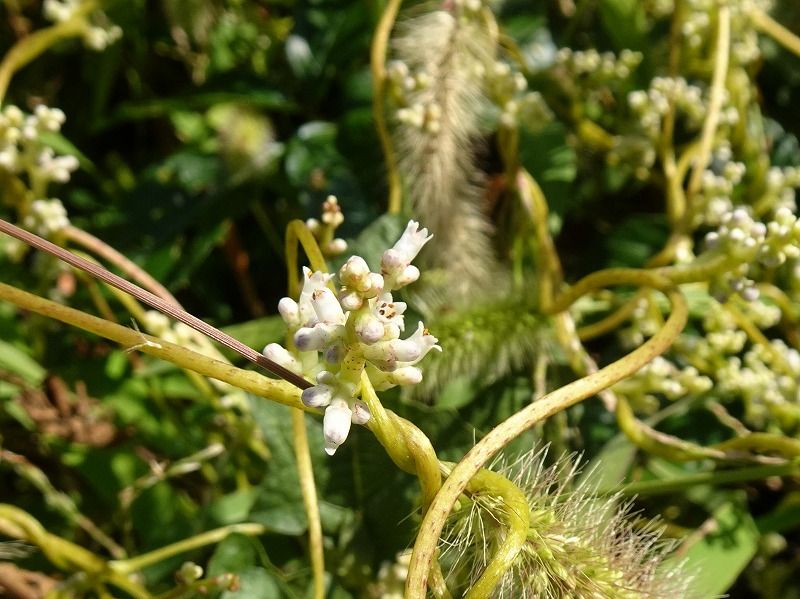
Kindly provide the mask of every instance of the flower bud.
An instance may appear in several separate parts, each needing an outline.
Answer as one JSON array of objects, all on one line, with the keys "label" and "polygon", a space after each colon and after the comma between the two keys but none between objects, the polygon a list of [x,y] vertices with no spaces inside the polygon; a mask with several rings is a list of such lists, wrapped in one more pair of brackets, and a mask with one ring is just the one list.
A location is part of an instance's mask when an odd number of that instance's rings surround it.
[{"label": "flower bud", "polygon": [[403,386],[419,384],[422,380],[422,371],[418,368],[414,366],[405,366],[397,369],[389,375],[389,380],[395,384]]},{"label": "flower bud", "polygon": [[326,408],[323,423],[323,432],[325,444],[325,450],[328,455],[334,455],[339,446],[345,441],[349,433],[352,421],[352,412],[345,401],[340,399],[336,399]]},{"label": "flower bud", "polygon": [[311,408],[317,408],[326,406],[330,404],[333,394],[333,388],[328,385],[319,385],[313,386],[304,390],[301,395],[301,399],[304,405]]},{"label": "flower bud", "polygon": [[297,374],[302,374],[302,366],[295,356],[294,356],[282,346],[276,343],[270,343],[263,349],[262,353],[265,357],[283,367]]},{"label": "flower bud", "polygon": [[362,425],[367,423],[371,417],[369,410],[364,402],[360,400],[356,400],[354,403],[351,419],[352,423]]},{"label": "flower bud", "polygon": [[340,325],[344,323],[345,317],[342,308],[333,292],[326,288],[322,288],[314,291],[312,295],[311,302],[319,321],[326,324],[335,325]]},{"label": "flower bud", "polygon": [[359,315],[355,323],[355,331],[360,340],[366,344],[371,345],[382,339],[384,335],[384,324],[376,317],[369,313],[365,313]]},{"label": "flower bud", "polygon": [[294,340],[296,347],[301,351],[318,351],[327,347],[330,343],[341,335],[343,327],[340,325],[332,325],[325,323],[318,323],[311,327],[302,327],[295,333]]},{"label": "flower bud", "polygon": [[283,297],[278,304],[278,310],[283,320],[290,329],[297,328],[301,325],[300,316],[300,312],[298,304],[292,299],[288,297]]}]

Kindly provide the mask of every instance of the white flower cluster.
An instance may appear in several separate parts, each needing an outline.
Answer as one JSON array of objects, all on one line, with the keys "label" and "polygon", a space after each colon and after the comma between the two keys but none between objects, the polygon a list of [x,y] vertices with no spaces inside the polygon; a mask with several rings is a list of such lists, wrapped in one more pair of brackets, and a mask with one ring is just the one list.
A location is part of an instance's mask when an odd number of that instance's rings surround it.
[{"label": "white flower cluster", "polygon": [[528,82],[520,71],[514,71],[508,63],[498,61],[488,71],[486,77],[487,90],[490,98],[500,111],[499,122],[507,128],[513,128],[520,124],[524,125],[533,130],[537,130],[552,119],[553,115],[540,93],[528,91]]},{"label": "white flower cluster", "polygon": [[379,569],[376,583],[368,588],[368,596],[375,599],[402,599],[405,595],[405,584],[408,574],[411,558],[411,551],[407,550],[397,554],[395,562],[384,562]]},{"label": "white flower cluster", "polygon": [[41,105],[37,106],[33,114],[26,114],[16,106],[8,105],[0,113],[0,168],[14,174],[27,173],[31,186],[53,182],[63,183],[69,180],[70,173],[78,168],[78,160],[72,156],[56,156],[52,148],[45,146],[40,139],[41,135],[48,132],[58,132],[65,120],[65,114],[59,109]]},{"label": "white flower cluster", "polygon": [[32,202],[30,206],[28,214],[22,219],[22,225],[27,229],[42,237],[51,237],[67,227],[70,223],[66,210],[60,200],[56,199],[39,199]]},{"label": "white flower cluster", "polygon": [[558,50],[556,57],[555,64],[567,70],[575,79],[588,81],[592,84],[605,83],[615,80],[623,80],[629,77],[632,71],[639,65],[643,58],[643,54],[627,49],[622,50],[618,56],[611,52],[599,52],[595,49],[583,50],[576,50],[566,47]]},{"label": "white flower cluster", "polygon": [[688,395],[698,395],[709,391],[713,385],[712,380],[699,372],[697,368],[690,366],[680,368],[671,361],[659,356],[655,358],[634,375],[614,385],[613,390],[627,397],[637,410],[651,412],[657,410],[659,406],[659,402],[655,395],[662,395],[669,400],[675,400]]},{"label": "white flower cluster", "polygon": [[628,102],[638,119],[647,136],[653,140],[657,140],[661,137],[662,121],[672,104],[685,116],[687,126],[692,129],[698,129],[701,125],[705,116],[707,107],[703,97],[703,91],[697,86],[689,84],[684,78],[657,77],[652,80],[648,91],[638,90],[630,92],[628,96]]},{"label": "white flower cluster", "polygon": [[387,73],[395,101],[401,106],[395,114],[398,121],[426,131],[433,134],[438,133],[441,127],[442,106],[433,99],[427,101],[410,101],[418,94],[429,95],[424,93],[433,83],[433,76],[424,69],[412,73],[406,63],[395,59],[388,65]]},{"label": "white flower cluster", "polygon": [[725,214],[718,230],[707,234],[705,240],[708,249],[726,256],[739,263],[728,272],[712,279],[712,294],[719,299],[723,299],[732,293],[739,293],[744,299],[752,300],[758,297],[754,282],[748,278],[758,266],[773,268],[780,266],[788,260],[800,258],[800,222],[795,214],[787,207],[778,208],[774,213],[771,220],[765,224],[754,219],[746,207],[739,207]]},{"label": "white flower cluster", "polygon": [[[210,341],[207,337],[182,322],[173,322],[166,315],[154,310],[149,310],[144,313],[141,324],[148,333],[154,336],[222,362],[229,362]],[[223,406],[228,407],[236,406],[246,411],[246,397],[244,393],[227,383],[212,378],[209,380],[213,387],[222,393],[221,402]]]},{"label": "white flower cluster", "polygon": [[[736,356],[730,358],[717,372],[718,387],[721,392],[742,397],[745,407],[745,419],[753,425],[761,428],[775,422],[783,430],[793,430],[800,421],[800,354],[796,349],[790,348],[781,340],[771,340],[769,348],[757,344],[744,354],[743,358]],[[789,366],[789,373],[775,361],[778,355],[784,364]]]},{"label": "white flower cluster", "polygon": [[[91,16],[92,23],[88,21],[82,35],[84,43],[90,48],[100,52],[118,40],[122,35],[122,29],[118,26],[111,23],[102,11],[94,11]],[[63,22],[75,17],[85,0],[44,0],[43,13],[48,20],[55,22]]]},{"label": "white flower cluster", "polygon": [[732,160],[732,153],[729,145],[723,145],[716,149],[712,157],[711,166],[703,172],[700,189],[694,200],[692,225],[696,227],[703,225],[714,227],[720,226],[725,216],[733,211],[733,196],[735,187],[742,182],[746,169],[744,163]]},{"label": "white flower cluster", "polygon": [[[753,25],[752,14],[758,11],[768,11],[772,5],[772,0],[740,0],[726,1],[731,11],[731,57],[734,62],[743,65],[748,65],[760,58],[761,54],[758,44],[757,31]],[[715,39],[712,16],[715,11],[718,0],[686,0],[685,5],[685,16],[682,22],[681,33],[689,50],[701,51],[707,43]]]},{"label": "white flower cluster", "polygon": [[366,372],[375,388],[381,391],[397,385],[417,384],[423,376],[416,364],[432,349],[441,350],[436,339],[420,323],[416,331],[406,339],[400,339],[407,304],[393,300],[392,292],[417,280],[420,273],[411,263],[431,236],[414,221],[410,221],[400,239],[381,256],[381,273],[371,272],[364,258],[351,256],[338,272],[338,293],[331,290],[332,275],[304,268],[304,285],[298,301],[287,297],[280,300],[278,309],[292,336],[296,351],[292,352],[273,342],[262,350],[266,357],[294,372],[315,379],[315,385],[303,391],[302,400],[308,407],[325,408],[323,427],[326,452],[332,456],[347,437],[352,423],[363,424],[371,417],[365,404],[356,398],[360,389],[362,372]]},{"label": "white flower cluster", "polygon": [[[60,109],[39,105],[32,114],[26,114],[16,106],[8,105],[0,113],[0,169],[14,175],[25,175],[34,200],[17,207],[20,213],[23,226],[42,236],[51,237],[69,225],[66,210],[59,199],[43,199],[49,183],[66,183],[79,164],[75,156],[60,156],[42,140],[43,134],[59,131],[65,120],[65,115]],[[15,246],[10,251],[11,257],[20,257],[25,252]]]},{"label": "white flower cluster", "polygon": [[[748,335],[740,329],[734,313],[711,299],[711,305],[705,307],[701,324],[702,335],[682,334],[671,348],[671,352],[678,361],[691,365],[701,377],[713,381],[714,396],[727,400],[738,398],[742,400],[745,410],[744,418],[747,423],[760,429],[777,424],[784,430],[791,430],[800,420],[800,354],[780,340],[771,340],[769,347],[756,343],[749,344]],[[760,329],[767,329],[776,325],[783,314],[778,307],[760,298],[738,306],[751,323]],[[675,374],[663,371],[663,375],[675,378]]]},{"label": "white flower cluster", "polygon": [[794,212],[797,208],[795,188],[800,187],[800,168],[796,167],[782,167],[772,166],[769,170],[766,177],[766,186],[763,197],[759,201],[760,204],[769,206],[775,209],[786,208]]}]

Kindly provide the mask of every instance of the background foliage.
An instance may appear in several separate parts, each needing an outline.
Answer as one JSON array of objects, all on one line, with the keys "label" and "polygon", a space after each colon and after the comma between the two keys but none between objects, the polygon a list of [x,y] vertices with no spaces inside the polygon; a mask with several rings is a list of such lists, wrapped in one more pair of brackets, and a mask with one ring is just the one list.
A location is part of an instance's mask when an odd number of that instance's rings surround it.
[{"label": "background foliage", "polygon": [[[106,2],[104,12],[125,34],[100,54],[73,40],[62,42],[16,75],[5,100],[29,111],[41,103],[62,108],[68,119],[51,144],[81,161],[69,184],[54,187],[75,225],[108,242],[163,283],[188,310],[257,348],[283,339],[284,329],[274,307],[286,292],[282,234],[291,219],[319,218],[319,206],[329,194],[337,195],[346,219],[338,233],[371,262],[401,231],[405,218],[386,214],[386,172],[373,122],[369,48],[383,3],[336,0],[132,0]],[[239,573],[240,592],[221,591],[223,597],[306,597],[311,585],[303,511],[286,408],[249,396],[245,408],[223,406],[173,366],[130,353],[88,334],[0,305],[0,501],[24,507],[54,533],[101,552],[140,554],[219,526],[244,522],[262,523],[269,531],[255,538],[234,534],[211,546],[158,562],[143,571],[148,588],[165,593],[175,586],[175,573],[187,559],[202,565],[208,576]],[[550,206],[552,225],[568,282],[606,266],[641,266],[665,244],[670,233],[659,181],[637,176],[634,159],[612,159],[582,138],[557,73],[529,68],[529,88],[540,91],[556,117],[541,128],[520,131],[520,162],[538,179]],[[488,313],[473,305],[455,315],[440,312],[428,324],[452,360],[434,365],[421,393],[385,393],[384,403],[422,428],[444,459],[457,461],[489,429],[529,403],[538,389],[531,373],[539,355],[549,363],[547,390],[574,378],[548,324],[517,307],[528,299],[512,297]],[[727,592],[733,597],[800,597],[796,573],[800,556],[798,477],[683,486],[636,499],[643,517],[661,516],[669,536],[691,540],[683,547],[692,564],[700,564],[704,596]],[[419,521],[419,495],[414,478],[397,470],[370,433],[357,429],[333,459],[323,454],[320,419],[307,418],[321,513],[331,598],[382,596],[375,584],[382,567],[411,544]],[[609,94],[585,106],[592,121],[615,132],[626,109],[613,98],[646,86],[662,67],[669,20],[649,20],[645,2],[609,0],[534,3],[510,0],[496,9],[500,26],[532,64],[560,48],[642,51],[642,63]],[[582,452],[609,489],[625,481],[666,481],[716,471],[708,460],[680,462],[640,452],[619,433],[614,417],[594,398],[522,436],[505,450],[511,455],[549,441],[552,454]],[[762,57],[754,68],[772,164],[799,166],[800,59],[762,37]],[[92,289],[80,277],[42,256],[28,255],[21,263],[0,257],[2,281],[77,306],[92,306]],[[502,163],[491,134],[479,144],[478,162],[485,175],[481,208],[491,216],[503,258],[511,255],[514,241],[525,237],[508,199],[491,191],[503,182]],[[708,398],[672,401],[660,396],[648,416],[662,431],[708,446],[730,434],[715,416],[691,406]],[[44,24],[38,0],[5,0],[0,13],[0,52]],[[39,552],[24,551],[13,562],[45,586],[65,577]],[[607,335],[587,344],[591,354],[603,363],[624,351],[620,341]],[[772,11],[787,28],[800,32],[800,9],[787,0]],[[112,311],[124,325],[132,316],[114,296],[106,295]],[[504,362],[486,365],[464,349],[474,346]],[[14,221],[13,208],[0,202],[0,216]],[[113,540],[103,546],[85,521]],[[739,418],[743,405],[732,400],[727,408]],[[602,296],[587,311],[606,309]],[[465,321],[476,334],[462,334]]]}]

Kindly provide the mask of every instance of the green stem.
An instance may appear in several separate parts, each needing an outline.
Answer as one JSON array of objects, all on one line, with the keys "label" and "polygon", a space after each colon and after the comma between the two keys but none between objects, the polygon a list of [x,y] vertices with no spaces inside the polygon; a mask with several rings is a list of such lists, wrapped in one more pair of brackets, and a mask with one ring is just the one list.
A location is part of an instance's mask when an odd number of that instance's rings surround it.
[{"label": "green stem", "polygon": [[627,495],[635,495],[639,496],[665,494],[677,492],[699,485],[719,485],[759,480],[774,476],[797,476],[800,472],[800,461],[796,460],[785,464],[760,466],[729,470],[706,472],[677,477],[666,480],[653,480],[630,483],[608,492],[610,494],[621,493]]},{"label": "green stem", "polygon": [[[318,498],[308,440],[304,412],[295,408],[291,413],[293,442],[302,497],[308,523],[309,551],[313,575],[313,599],[323,599],[325,595],[325,570],[323,538]],[[298,245],[302,245],[303,249],[311,264],[313,269],[326,271],[327,267],[324,257],[316,241],[307,226],[299,219],[290,222],[287,228],[285,243],[285,255],[288,277],[288,292],[290,297],[298,297],[301,290],[297,275],[298,257]],[[287,347],[292,347],[292,339],[287,334]]]},{"label": "green stem", "polygon": [[720,4],[717,17],[718,22],[717,39],[714,66],[707,113],[703,126],[698,154],[694,162],[693,170],[687,188],[687,196],[690,200],[699,191],[704,172],[709,163],[715,134],[717,129],[725,93],[725,86],[728,70],[731,41],[731,18],[730,7],[725,4]]},{"label": "green stem", "polygon": [[135,557],[123,560],[116,560],[109,562],[109,566],[119,573],[130,574],[138,571],[172,557],[207,545],[218,543],[231,534],[241,534],[249,536],[258,536],[266,533],[267,529],[264,525],[253,523],[242,523],[229,525],[188,538]]},{"label": "green stem", "polygon": [[0,66],[0,104],[3,103],[8,87],[13,76],[16,72],[31,62],[59,41],[63,39],[80,35],[87,28],[86,15],[95,8],[96,3],[92,0],[87,0],[78,8],[73,16],[69,19],[33,33],[19,40],[5,55]]},{"label": "green stem", "polygon": [[0,282],[0,300],[7,301],[21,308],[71,325],[116,342],[129,349],[134,349],[170,362],[182,368],[228,383],[248,392],[282,404],[307,410],[300,400],[300,390],[284,380],[270,379],[256,372],[241,369],[157,338],[152,337],[131,329],[56,303]]},{"label": "green stem", "polygon": [[397,164],[397,157],[393,148],[385,117],[384,106],[386,91],[386,75],[385,66],[389,36],[394,25],[402,0],[389,0],[382,14],[375,32],[371,47],[371,71],[373,86],[373,101],[372,105],[373,117],[383,153],[386,166],[389,190],[388,212],[394,214],[399,213],[402,207],[402,190],[401,181]]},{"label": "green stem", "polygon": [[485,489],[491,489],[492,495],[499,497],[503,500],[503,512],[508,530],[501,546],[493,556],[483,573],[466,594],[464,599],[479,599],[490,596],[495,587],[512,566],[527,540],[530,524],[530,511],[527,499],[522,490],[503,476],[487,470],[481,470],[472,479],[465,489],[470,492],[480,492]]},{"label": "green stem", "polygon": [[761,11],[752,11],[751,18],[757,29],[770,36],[777,42],[800,58],[800,38],[795,34],[773,19],[767,14]]}]

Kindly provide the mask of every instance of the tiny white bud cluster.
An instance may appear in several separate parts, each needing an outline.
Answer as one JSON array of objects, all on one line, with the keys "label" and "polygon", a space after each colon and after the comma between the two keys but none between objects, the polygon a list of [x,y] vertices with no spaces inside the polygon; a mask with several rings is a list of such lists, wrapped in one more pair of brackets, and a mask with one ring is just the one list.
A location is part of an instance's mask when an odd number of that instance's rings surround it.
[{"label": "tiny white bud cluster", "polygon": [[659,402],[655,395],[662,395],[669,400],[675,400],[688,395],[700,395],[710,390],[714,384],[709,377],[700,374],[696,367],[690,366],[680,368],[671,361],[661,357],[657,357],[631,377],[622,381],[614,386],[614,390],[628,398],[637,410],[644,411],[652,411],[659,408]]},{"label": "tiny white bud cluster", "polygon": [[[100,52],[122,37],[122,29],[118,26],[111,23],[102,11],[95,11],[91,16],[91,22],[87,22],[82,34],[84,43],[90,48]],[[83,0],[44,0],[43,7],[43,13],[46,19],[57,23],[67,21],[77,16],[79,8],[84,4]]]},{"label": "tiny white bud cluster", "polygon": [[337,198],[330,194],[322,204],[322,212],[321,221],[314,218],[311,218],[306,221],[306,225],[317,241],[323,254],[328,257],[337,256],[345,252],[347,248],[347,242],[341,238],[334,237],[337,228],[343,223],[345,219]]},{"label": "tiny white bud cluster", "polygon": [[528,91],[528,84],[523,74],[511,68],[509,64],[497,61],[486,74],[486,86],[489,97],[500,111],[499,122],[507,128],[513,128],[520,124],[527,126],[531,130],[537,130],[552,120],[553,115],[540,93]]},{"label": "tiny white bud cluster", "polygon": [[[59,131],[65,120],[65,116],[61,109],[38,105],[32,114],[26,114],[16,106],[8,105],[0,113],[0,169],[25,181],[31,192],[17,206],[22,225],[42,236],[49,237],[56,234],[69,225],[66,210],[59,199],[45,199],[49,183],[66,183],[79,165],[77,158],[69,155],[60,156],[42,140],[44,134]],[[12,248],[14,257],[21,257],[25,249]]]},{"label": "tiny white bud cluster", "polygon": [[[731,14],[731,43],[730,54],[733,63],[745,66],[754,62],[762,56],[758,43],[758,36],[752,17],[753,13],[769,11],[772,5],[771,0],[738,0],[734,2],[725,2],[729,6]],[[681,29],[681,33],[689,50],[696,52],[702,51],[709,41],[714,39],[714,33],[712,28],[715,24],[711,17],[715,10],[716,0],[686,0]]]},{"label": "tiny white bud cluster", "polygon": [[22,224],[26,229],[30,230],[43,237],[50,237],[62,230],[70,224],[66,210],[60,200],[56,199],[39,199],[32,202],[29,209],[29,213],[22,219]]},{"label": "tiny white bud cluster", "polygon": [[[175,344],[222,362],[228,362],[225,358],[207,337],[182,322],[173,322],[166,315],[154,310],[148,310],[143,315],[141,324],[146,332],[167,342]],[[216,389],[224,394],[221,398],[222,405],[228,407],[237,406],[246,410],[246,397],[244,393],[227,383],[211,378],[210,382]]]},{"label": "tiny white bud cluster", "polygon": [[431,236],[414,221],[410,221],[400,239],[381,256],[381,273],[371,271],[365,260],[359,256],[351,256],[339,270],[337,292],[331,288],[334,276],[304,268],[304,286],[297,301],[287,297],[280,300],[278,309],[292,336],[296,351],[292,352],[277,344],[271,344],[264,348],[264,355],[294,372],[313,378],[317,384],[303,391],[302,400],[308,407],[325,408],[323,427],[326,452],[332,455],[347,437],[352,423],[363,424],[371,417],[365,404],[356,398],[360,389],[362,372],[366,371],[376,389],[382,390],[398,385],[419,383],[423,375],[416,365],[432,348],[441,351],[436,339],[420,323],[416,331],[404,340],[399,337],[405,328],[404,315],[406,304],[393,299],[392,292],[417,280],[420,271],[411,263]]},{"label": "tiny white bud cluster", "polygon": [[683,78],[657,77],[652,80],[648,90],[638,90],[628,93],[628,103],[638,118],[639,122],[645,133],[651,140],[657,140],[661,137],[662,120],[673,104],[686,118],[686,125],[691,129],[698,129],[701,125],[705,116],[707,108],[701,88],[690,84]]},{"label": "tiny white bud cluster", "polygon": [[56,156],[52,148],[45,146],[40,139],[41,134],[49,132],[58,132],[65,120],[65,116],[61,109],[38,105],[33,114],[25,114],[16,106],[8,105],[0,113],[0,168],[13,174],[26,173],[29,177],[43,183],[54,181],[61,183],[68,181],[71,172],[78,168],[78,160],[72,156]]},{"label": "tiny white bud cluster", "polygon": [[735,187],[741,183],[746,170],[744,163],[731,160],[730,146],[721,146],[714,154],[711,167],[703,172],[700,190],[696,197],[693,212],[693,224],[696,228],[701,225],[716,227],[721,225],[725,215],[733,211],[733,197]]},{"label": "tiny white bud cluster", "polygon": [[560,49],[556,55],[556,65],[566,69],[574,78],[585,81],[593,86],[602,83],[606,84],[628,78],[632,71],[642,62],[643,54],[625,48],[618,56],[611,52],[598,52],[595,48],[583,51],[566,47]]}]

